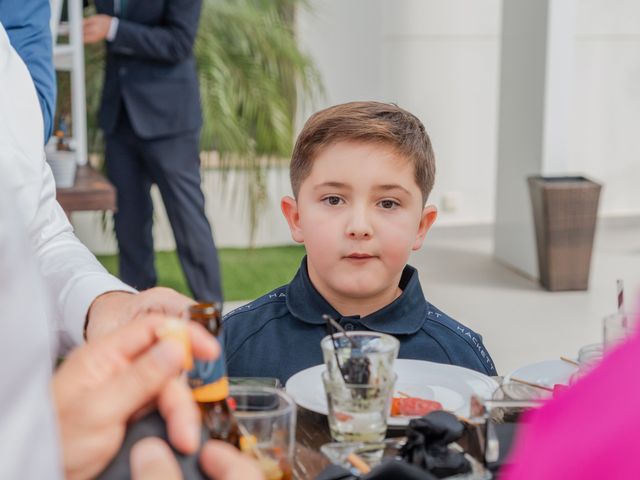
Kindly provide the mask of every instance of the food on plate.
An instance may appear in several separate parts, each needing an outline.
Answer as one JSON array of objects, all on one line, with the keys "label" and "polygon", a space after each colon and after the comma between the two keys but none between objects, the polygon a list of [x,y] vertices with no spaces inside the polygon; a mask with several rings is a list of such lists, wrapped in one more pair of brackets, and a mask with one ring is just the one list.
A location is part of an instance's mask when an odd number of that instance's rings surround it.
[{"label": "food on plate", "polygon": [[442,410],[442,403],[432,400],[425,399],[417,397],[404,396],[402,397],[392,397],[391,416],[423,416],[433,411]]}]

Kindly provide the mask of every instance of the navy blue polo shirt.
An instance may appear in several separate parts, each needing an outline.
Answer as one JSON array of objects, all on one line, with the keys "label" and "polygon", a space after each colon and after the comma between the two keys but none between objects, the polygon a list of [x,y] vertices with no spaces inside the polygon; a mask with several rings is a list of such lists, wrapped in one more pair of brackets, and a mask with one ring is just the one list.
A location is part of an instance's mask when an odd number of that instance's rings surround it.
[{"label": "navy blue polo shirt", "polygon": [[284,384],[289,377],[302,370],[323,363],[320,341],[327,333],[322,315],[327,314],[337,319],[345,330],[369,330],[394,335],[400,342],[399,358],[424,360],[461,366],[489,375],[497,375],[494,364],[479,335],[447,315],[426,301],[415,268],[406,266],[401,277],[400,286],[402,294],[387,306],[365,317],[355,316],[342,317],[318,292],[309,279],[305,257],[298,271],[290,284],[278,288],[254,301],[231,312],[224,317],[223,338],[229,376],[277,377]]}]

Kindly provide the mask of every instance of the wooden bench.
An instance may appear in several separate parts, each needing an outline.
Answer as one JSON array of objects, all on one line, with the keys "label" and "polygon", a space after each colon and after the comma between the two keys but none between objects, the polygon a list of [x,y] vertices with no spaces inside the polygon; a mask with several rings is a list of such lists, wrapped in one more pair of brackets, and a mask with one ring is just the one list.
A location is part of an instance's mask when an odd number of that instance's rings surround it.
[{"label": "wooden bench", "polygon": [[114,186],[99,172],[89,165],[78,166],[74,186],[69,188],[57,188],[57,199],[68,217],[73,211],[90,211],[97,210],[114,212],[117,210],[116,191]]}]

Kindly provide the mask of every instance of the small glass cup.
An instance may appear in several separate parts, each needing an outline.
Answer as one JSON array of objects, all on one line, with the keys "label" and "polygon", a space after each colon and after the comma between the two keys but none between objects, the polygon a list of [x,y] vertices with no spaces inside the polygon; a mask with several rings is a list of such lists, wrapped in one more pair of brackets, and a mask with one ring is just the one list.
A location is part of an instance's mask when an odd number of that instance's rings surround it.
[{"label": "small glass cup", "polygon": [[579,350],[578,355],[578,370],[572,374],[569,380],[569,384],[573,384],[575,383],[587,374],[595,367],[599,364],[603,357],[604,352],[603,343],[595,343],[582,346]]},{"label": "small glass cup", "polygon": [[332,438],[339,442],[351,442],[378,443],[384,440],[387,428],[387,419],[396,378],[395,374],[384,382],[373,384],[346,384],[341,378],[335,379],[331,378],[328,371],[323,371],[322,378],[327,398],[328,412],[328,420]]},{"label": "small glass cup", "polygon": [[[360,384],[364,383],[371,384],[385,384],[394,378],[393,364],[398,355],[399,347],[399,341],[393,336],[377,332],[363,331],[354,331],[345,333],[336,333],[325,337],[321,342],[324,361],[329,373],[329,378],[333,381],[341,380],[345,383]],[[347,372],[349,365],[360,360],[367,360],[367,378],[363,381],[355,381],[349,378]]]},{"label": "small glass cup", "polygon": [[266,478],[270,480],[290,480],[292,476],[292,470],[295,446],[296,406],[294,400],[284,390],[270,387],[251,385],[231,385],[230,390],[230,396],[235,404],[235,416],[239,424],[243,436],[240,441],[241,450],[255,457]]},{"label": "small glass cup", "polygon": [[603,320],[603,341],[605,350],[609,350],[616,345],[632,334],[636,326],[636,322],[638,318],[638,313],[617,312],[607,316]]}]

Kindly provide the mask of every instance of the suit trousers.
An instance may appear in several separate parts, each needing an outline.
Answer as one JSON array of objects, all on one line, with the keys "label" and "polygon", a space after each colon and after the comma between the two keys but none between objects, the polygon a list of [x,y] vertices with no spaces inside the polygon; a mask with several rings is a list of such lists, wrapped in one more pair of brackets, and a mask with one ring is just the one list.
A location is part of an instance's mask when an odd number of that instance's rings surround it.
[{"label": "suit trousers", "polygon": [[173,136],[154,139],[141,139],[133,130],[123,103],[118,124],[112,134],[107,135],[105,156],[108,176],[116,187],[118,209],[114,217],[116,235],[118,243],[120,276],[123,281],[141,290],[153,287],[157,282],[152,231],[153,219],[153,206],[150,191],[153,182],[158,186],[174,235],[179,259],[188,284],[195,299],[205,301],[222,301],[222,291],[219,261],[210,225],[206,217],[204,197],[201,186],[199,147],[199,131],[191,131]]}]

